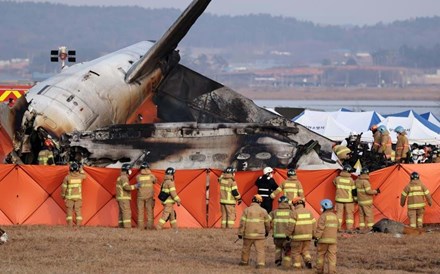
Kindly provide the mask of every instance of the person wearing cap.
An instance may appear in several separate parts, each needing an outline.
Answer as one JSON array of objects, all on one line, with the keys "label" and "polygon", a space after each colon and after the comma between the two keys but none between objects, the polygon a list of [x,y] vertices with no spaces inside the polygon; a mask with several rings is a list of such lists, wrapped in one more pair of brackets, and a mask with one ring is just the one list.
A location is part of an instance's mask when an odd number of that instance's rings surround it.
[{"label": "person wearing cap", "polygon": [[291,245],[291,255],[293,259],[293,267],[296,269],[302,269],[302,262],[304,261],[306,268],[311,269],[312,267],[312,258],[310,254],[310,243],[312,239],[314,232],[316,228],[316,221],[312,213],[309,209],[305,208],[305,201],[301,197],[297,197],[292,200],[292,205],[294,206],[293,215],[294,222],[293,223],[292,231],[290,231]]},{"label": "person wearing cap", "polygon": [[290,201],[295,198],[298,197],[304,198],[304,194],[301,182],[298,180],[297,175],[295,169],[289,169],[287,172],[287,179],[281,183],[281,185],[277,187],[277,189],[270,194],[270,198],[274,199],[280,192],[283,192],[284,196],[286,196],[289,201]]},{"label": "person wearing cap", "polygon": [[410,180],[409,184],[406,185],[401,194],[401,198],[400,203],[401,207],[405,207],[406,200],[408,197],[408,204],[407,202],[408,212],[408,217],[410,222],[410,226],[414,228],[418,227],[419,228],[423,228],[423,219],[425,210],[426,202],[427,202],[429,206],[432,206],[432,198],[429,190],[422,182],[418,173],[413,171],[410,176],[411,180]]},{"label": "person wearing cap", "polygon": [[131,228],[131,209],[130,205],[131,199],[131,191],[136,190],[136,185],[129,185],[129,177],[131,174],[131,164],[123,164],[121,168],[121,172],[119,176],[116,181],[116,199],[118,203],[119,212],[118,217],[118,226],[121,228]]},{"label": "person wearing cap", "polygon": [[174,209],[174,204],[180,206],[181,200],[177,193],[174,180],[175,168],[169,167],[165,172],[164,180],[161,187],[161,191],[159,195],[159,199],[161,200],[164,207],[162,216],[155,228],[159,230],[162,229],[166,222],[169,220],[172,228],[177,229],[177,224],[176,215]]},{"label": "person wearing cap", "polygon": [[238,232],[238,238],[243,240],[243,244],[241,256],[240,266],[245,266],[249,265],[249,260],[251,247],[255,246],[257,257],[257,268],[265,268],[265,242],[270,230],[270,217],[266,210],[260,206],[264,199],[257,193],[253,198],[250,206],[245,209],[240,220],[240,226]]},{"label": "person wearing cap", "polygon": [[408,138],[407,138],[405,129],[401,126],[397,126],[394,131],[397,133],[396,153],[395,156],[396,163],[407,163],[408,161],[409,143]]},{"label": "person wearing cap", "polygon": [[236,214],[236,209],[235,211],[236,204],[240,205],[242,201],[241,196],[238,190],[236,181],[234,177],[235,173],[235,169],[232,167],[227,167],[218,179],[218,181],[220,184],[220,202],[222,218],[221,219],[221,228],[233,228],[235,224]]},{"label": "person wearing cap", "polygon": [[371,150],[372,151],[377,153],[380,146],[381,142],[381,134],[379,130],[378,132],[378,125],[375,124],[371,126],[370,129],[372,131],[373,135],[373,144]]},{"label": "person wearing cap", "polygon": [[86,175],[79,172],[79,165],[74,161],[69,167],[69,173],[64,179],[61,188],[61,198],[65,201],[66,207],[66,221],[68,226],[73,226],[73,212],[75,212],[76,222],[76,226],[82,226],[82,182],[86,179]]},{"label": "person wearing cap", "polygon": [[147,219],[147,229],[153,229],[154,219],[153,213],[155,200],[154,199],[154,185],[157,180],[155,176],[151,171],[147,162],[143,162],[140,167],[140,174],[138,174],[136,178],[138,191],[137,194],[137,200],[138,222],[138,229],[145,229],[145,216],[144,212],[146,211]]},{"label": "person wearing cap", "polygon": [[359,207],[359,230],[371,230],[374,224],[373,203],[373,195],[376,195],[380,193],[380,189],[379,188],[375,190],[371,189],[369,173],[369,169],[365,167],[362,168],[360,176],[355,181],[357,196],[357,200]]},{"label": "person wearing cap", "polygon": [[313,237],[317,250],[316,273],[320,274],[324,273],[324,264],[326,263],[329,274],[336,274],[337,252],[337,240],[338,222],[338,218],[333,211],[333,204],[330,199],[325,199],[320,202],[321,208],[322,213],[318,221],[316,229]]},{"label": "person wearing cap", "polygon": [[339,224],[339,230],[341,230],[343,220],[344,210],[346,215],[345,221],[347,230],[351,231],[353,229],[354,221],[354,203],[353,190],[355,190],[355,185],[354,181],[351,177],[351,165],[344,165],[339,175],[335,178],[333,182],[336,187],[336,194],[335,198],[336,204],[336,213],[338,218]]},{"label": "person wearing cap", "polygon": [[273,232],[273,238],[275,246],[275,264],[278,266],[283,266],[287,268],[291,266],[290,248],[290,236],[293,225],[294,219],[293,220],[294,214],[289,205],[290,200],[285,196],[281,196],[278,200],[278,209],[273,210],[269,215],[271,218],[271,228]]},{"label": "person wearing cap", "polygon": [[256,185],[258,189],[258,194],[264,199],[261,205],[269,214],[272,210],[273,204],[273,197],[272,199],[270,195],[279,187],[273,178],[273,176],[274,170],[270,167],[265,167],[263,170],[263,175],[259,177],[256,181],[255,185]]}]

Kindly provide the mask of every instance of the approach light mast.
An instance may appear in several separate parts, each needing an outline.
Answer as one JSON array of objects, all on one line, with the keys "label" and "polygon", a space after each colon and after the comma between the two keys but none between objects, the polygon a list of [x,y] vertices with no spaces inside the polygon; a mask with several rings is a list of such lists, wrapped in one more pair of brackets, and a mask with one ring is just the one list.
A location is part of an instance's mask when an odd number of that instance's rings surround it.
[{"label": "approach light mast", "polygon": [[60,59],[61,61],[61,68],[62,70],[65,66],[65,64],[66,58],[68,62],[76,62],[76,51],[74,50],[68,50],[66,46],[62,46],[57,49],[59,50],[51,50],[51,62],[59,62]]}]

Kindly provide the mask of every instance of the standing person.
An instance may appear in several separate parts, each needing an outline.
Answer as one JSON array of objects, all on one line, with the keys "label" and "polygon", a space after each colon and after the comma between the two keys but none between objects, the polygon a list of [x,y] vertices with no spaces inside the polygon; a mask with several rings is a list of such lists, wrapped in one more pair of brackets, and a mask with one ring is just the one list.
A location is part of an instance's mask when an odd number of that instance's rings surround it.
[{"label": "standing person", "polygon": [[373,205],[373,195],[376,195],[380,193],[380,189],[372,190],[369,179],[369,169],[365,167],[366,168],[362,168],[360,175],[355,182],[357,193],[357,200],[359,207],[359,224],[360,230],[371,230],[374,224]]},{"label": "standing person", "polygon": [[333,211],[333,204],[329,199],[325,199],[320,202],[320,204],[323,212],[320,217],[315,232],[314,238],[317,249],[317,253],[316,272],[319,274],[324,273],[324,263],[327,263],[329,273],[332,274],[336,273],[337,253],[337,239],[338,221],[337,217]]},{"label": "standing person", "polygon": [[372,148],[371,150],[376,153],[377,153],[381,143],[381,134],[379,130],[378,132],[378,125],[372,125],[370,129],[372,131],[373,135],[373,143]]},{"label": "standing person", "polygon": [[312,259],[310,253],[310,245],[314,232],[316,228],[316,221],[311,211],[305,208],[305,202],[301,197],[297,197],[292,200],[292,204],[294,207],[293,214],[294,224],[293,229],[290,234],[291,234],[291,252],[293,260],[293,265],[295,269],[302,269],[302,261],[304,261],[305,265],[308,269],[312,269]]},{"label": "standing person", "polygon": [[118,224],[120,228],[131,228],[131,209],[130,205],[131,197],[131,191],[135,190],[137,185],[129,185],[129,176],[131,173],[131,164],[123,164],[121,168],[121,173],[116,182],[116,199],[118,203],[119,209]]},{"label": "standing person", "polygon": [[269,195],[279,187],[273,178],[273,174],[274,172],[272,168],[270,167],[265,167],[263,170],[263,175],[258,178],[255,184],[257,186],[258,190],[258,194],[262,197],[263,201],[261,205],[269,214],[272,210],[273,204],[273,199]]},{"label": "standing person", "polygon": [[264,199],[260,195],[256,194],[253,198],[250,206],[244,210],[243,214],[240,221],[240,225],[238,233],[238,238],[243,240],[243,244],[240,264],[238,265],[245,266],[249,265],[250,250],[253,244],[255,246],[257,257],[257,268],[265,268],[265,239],[268,235],[270,230],[270,217],[265,209],[260,206]]},{"label": "standing person", "polygon": [[283,182],[281,184],[275,191],[270,194],[270,198],[274,199],[280,192],[283,192],[285,197],[290,201],[297,197],[299,197],[304,198],[304,194],[301,182],[298,180],[297,175],[295,169],[289,169],[287,172],[287,179]]},{"label": "standing person", "polygon": [[242,201],[240,193],[238,191],[237,185],[234,177],[235,173],[235,169],[232,167],[227,167],[222,174],[218,179],[218,181],[220,184],[220,202],[222,218],[221,221],[221,228],[233,228],[235,224],[236,214],[235,208],[236,204],[240,205]]},{"label": "standing person", "polygon": [[351,165],[344,165],[340,175],[335,178],[333,182],[336,187],[336,195],[335,199],[336,203],[336,212],[338,219],[339,225],[338,229],[341,231],[342,224],[344,212],[345,209],[346,218],[345,221],[347,230],[351,231],[353,229],[354,221],[354,207],[353,190],[355,190],[355,184],[350,174],[351,170]]},{"label": "standing person", "polygon": [[54,146],[51,140],[50,139],[46,139],[44,142],[44,146],[42,150],[39,152],[38,157],[38,161],[39,165],[55,165],[54,154],[53,156],[53,151],[52,151]]},{"label": "standing person", "polygon": [[410,222],[410,226],[414,228],[418,227],[419,228],[423,228],[423,219],[425,207],[426,206],[425,199],[430,207],[432,204],[432,199],[429,191],[419,178],[419,174],[416,172],[412,172],[410,176],[411,179],[409,183],[403,190],[401,196],[400,205],[404,208],[407,197],[408,197],[408,215]]},{"label": "standing person", "polygon": [[281,196],[278,200],[279,205],[278,209],[273,211],[269,214],[271,218],[271,227],[273,231],[273,236],[275,247],[275,263],[278,267],[282,265],[287,268],[291,266],[290,249],[290,244],[289,239],[293,225],[293,213],[289,205],[289,199],[285,196]]},{"label": "standing person", "polygon": [[82,211],[81,213],[82,205],[82,184],[86,177],[86,175],[79,172],[79,165],[74,161],[69,168],[69,174],[64,178],[61,189],[61,196],[65,202],[66,206],[66,221],[68,226],[73,226],[73,212],[75,212],[76,218],[76,225],[81,227],[82,223]]},{"label": "standing person", "polygon": [[154,185],[157,180],[156,178],[149,168],[148,163],[144,162],[140,167],[140,174],[136,178],[138,188],[137,199],[138,221],[138,229],[145,229],[145,216],[144,212],[146,209],[147,219],[147,229],[153,229],[154,219],[153,212],[155,200],[154,199]]},{"label": "standing person", "polygon": [[405,129],[401,126],[399,126],[395,128],[395,132],[397,133],[396,154],[396,163],[408,163],[408,158],[407,160],[409,149],[409,143],[408,138],[407,138]]},{"label": "standing person", "polygon": [[169,220],[172,228],[177,228],[177,224],[175,212],[173,207],[176,202],[179,207],[181,202],[181,201],[176,191],[174,179],[175,169],[171,167],[166,169],[164,180],[161,187],[161,192],[159,195],[159,199],[161,200],[164,207],[162,216],[159,221],[156,227],[158,230],[162,229],[165,223]]},{"label": "standing person", "polygon": [[387,160],[391,160],[392,152],[392,142],[389,131],[388,131],[384,125],[380,125],[378,129],[381,135],[381,141],[380,146],[378,149],[378,153],[384,154],[385,159]]},{"label": "standing person", "polygon": [[338,161],[342,166],[343,163],[351,158],[351,153],[352,153],[351,149],[344,145],[338,145],[334,144],[332,148],[333,151],[337,157]]}]

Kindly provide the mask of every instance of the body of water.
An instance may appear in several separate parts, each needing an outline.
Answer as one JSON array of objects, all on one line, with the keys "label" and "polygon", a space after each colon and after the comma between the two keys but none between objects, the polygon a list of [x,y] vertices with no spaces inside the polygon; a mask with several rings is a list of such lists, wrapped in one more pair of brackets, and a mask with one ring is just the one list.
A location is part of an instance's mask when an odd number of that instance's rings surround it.
[{"label": "body of water", "polygon": [[432,112],[436,117],[440,117],[440,101],[429,101],[425,100],[421,101],[397,100],[390,101],[380,100],[301,100],[253,100],[260,107],[272,108],[279,107],[304,108],[312,110],[335,111],[344,108],[354,111],[375,111],[381,114],[389,114],[396,113],[412,109],[414,111],[419,114],[427,112]]}]

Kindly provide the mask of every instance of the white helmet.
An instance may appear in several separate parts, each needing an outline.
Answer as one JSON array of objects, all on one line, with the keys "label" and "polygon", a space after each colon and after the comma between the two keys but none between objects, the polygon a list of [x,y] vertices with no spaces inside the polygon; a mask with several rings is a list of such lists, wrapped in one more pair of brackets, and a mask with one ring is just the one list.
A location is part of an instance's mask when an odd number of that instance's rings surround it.
[{"label": "white helmet", "polygon": [[270,167],[266,167],[263,169],[263,173],[266,174],[274,172],[272,171],[274,170]]}]

